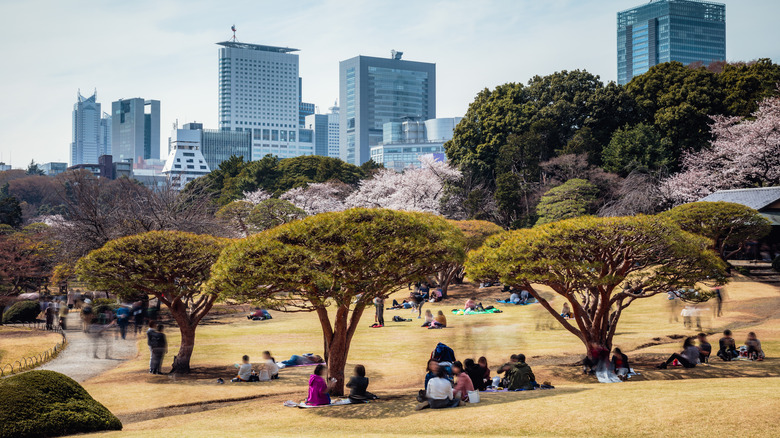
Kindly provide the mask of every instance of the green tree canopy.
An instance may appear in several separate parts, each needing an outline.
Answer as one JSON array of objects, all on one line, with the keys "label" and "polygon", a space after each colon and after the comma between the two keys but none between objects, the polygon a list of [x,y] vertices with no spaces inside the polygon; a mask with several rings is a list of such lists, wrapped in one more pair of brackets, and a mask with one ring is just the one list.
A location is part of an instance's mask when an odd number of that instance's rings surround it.
[{"label": "green tree canopy", "polygon": [[8,225],[12,227],[18,227],[22,222],[22,213],[21,206],[18,200],[9,194],[9,184],[7,183],[0,187],[0,225]]},{"label": "green tree canopy", "polygon": [[217,293],[201,293],[201,286],[208,280],[211,267],[227,242],[211,236],[172,231],[153,231],[109,241],[101,248],[91,252],[77,262],[76,272],[80,279],[94,289],[114,293],[120,297],[134,297],[139,292],[154,296],[169,309],[180,330],[181,336],[180,347],[172,372],[187,373],[190,369],[190,362],[195,340],[195,329],[204,316],[210,311],[217,298]]},{"label": "green tree canopy", "polygon": [[626,126],[615,131],[608,145],[604,146],[602,157],[604,170],[625,176],[635,169],[658,170],[671,164],[671,159],[674,154],[670,140],[662,137],[651,125],[641,123],[632,127]]},{"label": "green tree canopy", "polygon": [[306,212],[288,201],[275,198],[270,198],[259,203],[252,209],[247,218],[247,222],[254,231],[257,232],[272,228],[277,226],[306,217]]},{"label": "green tree canopy", "polygon": [[539,217],[536,225],[540,225],[561,220],[585,215],[592,214],[597,201],[598,189],[596,186],[586,180],[580,179],[570,179],[563,184],[547,191],[542,197],[537,207],[537,213]]},{"label": "green tree canopy", "polygon": [[[726,260],[743,249],[745,242],[762,238],[770,232],[771,228],[770,222],[757,211],[744,205],[720,201],[722,202],[695,202],[678,206],[660,214],[660,216],[670,219],[679,225],[683,230],[706,237],[710,240],[710,246],[722,259]],[[737,247],[728,252],[727,247]]]},{"label": "green tree canopy", "polygon": [[[602,218],[584,217],[551,223],[531,229],[515,230],[492,237],[478,250],[470,253],[466,263],[467,276],[476,280],[500,280],[505,284],[528,290],[555,319],[583,342],[587,348],[593,344],[611,349],[613,338],[622,312],[635,300],[681,288],[691,288],[698,283],[707,280],[720,285],[724,280],[726,266],[708,247],[708,241],[702,237],[683,231],[670,220],[656,216],[640,216],[633,217]],[[574,319],[569,321],[560,316],[561,303],[552,303],[542,295],[536,285],[547,285],[572,308]]]},{"label": "green tree canopy", "polygon": [[338,379],[336,390],[338,395],[343,391],[345,365],[351,341],[365,307],[377,296],[383,297],[412,281],[434,273],[434,267],[444,261],[463,257],[462,249],[452,248],[452,241],[462,239],[462,234],[444,219],[428,214],[378,209],[352,209],[346,211],[320,214],[283,225],[238,241],[227,247],[213,268],[208,290],[232,299],[255,302],[283,311],[315,311],[323,328],[324,356],[328,362],[330,376]]},{"label": "green tree canopy", "polygon": [[463,238],[461,242],[454,241],[452,245],[460,247],[457,253],[463,252],[463,258],[453,258],[442,263],[438,268],[436,279],[439,286],[442,290],[443,297],[447,297],[448,286],[455,280],[461,281],[463,277],[463,265],[465,261],[466,252],[478,249],[489,237],[504,232],[503,228],[491,222],[480,220],[461,220],[463,221],[450,220],[449,222],[462,232]]}]

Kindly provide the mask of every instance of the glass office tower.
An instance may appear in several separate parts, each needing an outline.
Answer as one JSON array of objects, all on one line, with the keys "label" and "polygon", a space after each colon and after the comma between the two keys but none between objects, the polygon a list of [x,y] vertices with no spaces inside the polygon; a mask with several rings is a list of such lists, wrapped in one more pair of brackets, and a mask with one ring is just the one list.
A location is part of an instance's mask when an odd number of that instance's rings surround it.
[{"label": "glass office tower", "polygon": [[435,118],[435,64],[400,60],[402,54],[394,52],[392,58],[380,58],[361,56],[340,62],[340,99],[342,106],[340,113],[340,150],[342,159],[359,166],[369,160],[371,147],[382,142],[384,123],[397,122],[410,117],[425,120]]},{"label": "glass office tower", "polygon": [[705,65],[715,61],[722,61],[726,59],[726,38],[725,5],[697,0],[654,0],[647,4],[623,11],[618,13],[617,21],[618,63],[618,84],[627,84],[633,77],[646,73],[652,66],[665,62],[676,61],[686,64],[701,62]]}]

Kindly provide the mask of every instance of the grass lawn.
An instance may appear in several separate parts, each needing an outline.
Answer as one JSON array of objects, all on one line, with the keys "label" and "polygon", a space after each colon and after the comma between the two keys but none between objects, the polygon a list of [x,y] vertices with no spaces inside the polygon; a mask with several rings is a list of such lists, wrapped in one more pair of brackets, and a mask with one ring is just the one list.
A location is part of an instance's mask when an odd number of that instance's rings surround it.
[{"label": "grass lawn", "polygon": [[22,327],[0,326],[0,366],[11,363],[12,364],[16,361],[28,357],[40,354],[62,341],[62,335],[52,332],[47,332],[30,328]]},{"label": "grass lawn", "polygon": [[[349,364],[364,363],[371,381],[369,389],[384,398],[371,404],[302,410],[283,407],[281,402],[305,398],[309,368],[284,369],[278,382],[216,385],[216,377],[233,378],[236,363],[244,353],[258,361],[263,350],[270,350],[278,360],[300,353],[322,353],[320,326],[314,314],[275,314],[272,321],[252,322],[241,316],[224,316],[198,328],[191,376],[180,378],[147,375],[148,353],[144,343],[137,358],[85,383],[87,390],[123,420],[126,430],[105,436],[353,436],[463,435],[486,436],[658,436],[735,434],[750,436],[777,434],[780,402],[776,394],[780,387],[780,315],[780,290],[772,286],[738,279],[726,288],[728,296],[723,317],[714,318],[710,309],[704,309],[703,330],[712,333],[731,327],[740,345],[750,329],[757,332],[769,359],[763,362],[723,363],[716,359],[711,365],[692,369],[654,370],[653,365],[680,348],[683,336],[697,333],[674,320],[664,296],[636,301],[622,316],[615,341],[632,359],[641,376],[629,383],[605,385],[581,374],[574,364],[584,356],[584,345],[575,337],[563,329],[539,306],[497,305],[504,314],[456,316],[449,313],[473,293],[486,305],[502,294],[495,288],[476,290],[469,286],[455,287],[449,301],[423,307],[446,311],[448,328],[441,330],[422,329],[418,320],[401,323],[390,322],[394,315],[411,318],[410,311],[385,311],[386,327],[372,330],[373,312],[366,313],[351,346]],[[433,347],[440,341],[452,346],[458,358],[486,356],[493,370],[513,353],[525,353],[539,381],[551,381],[556,390],[482,395],[482,403],[446,411],[413,411],[415,390],[422,388],[425,364]],[[168,329],[171,356],[164,359],[167,370],[178,345],[177,329]],[[409,292],[403,290],[394,296],[400,300]],[[709,340],[717,346],[717,334]]]}]

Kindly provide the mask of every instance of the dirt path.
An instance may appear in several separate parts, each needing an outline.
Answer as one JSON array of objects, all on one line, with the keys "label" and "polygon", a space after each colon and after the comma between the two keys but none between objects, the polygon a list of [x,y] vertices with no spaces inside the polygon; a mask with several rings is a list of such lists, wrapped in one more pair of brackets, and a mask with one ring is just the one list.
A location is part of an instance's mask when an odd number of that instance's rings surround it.
[{"label": "dirt path", "polygon": [[[58,357],[37,369],[56,371],[65,374],[77,381],[82,382],[117,366],[127,360],[135,357],[137,353],[136,342],[136,337],[132,335],[132,324],[129,328],[126,340],[120,338],[116,329],[108,330],[97,340],[81,330],[80,318],[78,313],[69,313],[67,323],[68,330],[65,331],[67,339],[67,345],[65,349]],[[96,351],[99,358],[94,357]]]}]

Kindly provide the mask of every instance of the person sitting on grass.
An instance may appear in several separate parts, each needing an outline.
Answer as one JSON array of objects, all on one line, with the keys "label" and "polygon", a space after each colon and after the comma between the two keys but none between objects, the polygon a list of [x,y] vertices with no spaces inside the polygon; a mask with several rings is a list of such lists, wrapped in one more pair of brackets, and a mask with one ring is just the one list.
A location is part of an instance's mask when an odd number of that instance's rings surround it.
[{"label": "person sitting on grass", "polygon": [[469,376],[475,389],[479,391],[483,391],[487,389],[487,386],[485,382],[483,369],[470,358],[465,359],[463,363],[465,371]]},{"label": "person sitting on grass", "polygon": [[464,402],[469,402],[468,391],[474,391],[474,385],[469,375],[465,372],[463,364],[459,361],[455,361],[452,365],[453,374],[456,376],[456,382],[453,391],[453,398],[462,400]]},{"label": "person sitting on grass", "polygon": [[253,313],[247,316],[247,318],[251,320],[260,321],[272,319],[272,318],[270,314],[267,310],[257,307]]},{"label": "person sitting on grass", "polygon": [[237,376],[230,381],[232,382],[249,382],[252,376],[252,365],[249,361],[249,356],[245,354],[242,358],[242,362],[239,366],[239,364],[234,365],[238,368]]},{"label": "person sitting on grass", "polygon": [[735,342],[732,336],[732,332],[726,328],[723,333],[723,337],[719,341],[719,349],[716,355],[724,361],[730,361],[740,356],[736,348]]},{"label": "person sitting on grass", "polygon": [[530,299],[530,293],[526,290],[521,290],[520,295],[520,302],[521,304],[526,305],[527,304],[529,299]]},{"label": "person sitting on grass", "polygon": [[483,372],[483,379],[485,386],[489,386],[491,384],[490,371],[487,360],[484,356],[483,356],[478,359],[477,363],[480,368]]},{"label": "person sitting on grass", "polygon": [[512,289],[512,293],[511,293],[509,298],[507,301],[512,304],[519,304],[520,302],[520,297],[516,290]]},{"label": "person sitting on grass", "polygon": [[436,287],[430,294],[429,302],[437,302],[441,301],[443,297],[443,293],[441,287]]},{"label": "person sitting on grass", "polygon": [[309,354],[302,355],[293,355],[287,360],[281,362],[280,368],[293,366],[312,365],[325,363],[321,356],[317,355]]},{"label": "person sitting on grass", "polygon": [[466,301],[464,306],[464,310],[469,310],[474,311],[478,308],[477,307],[476,297],[471,297]]},{"label": "person sitting on grass", "polygon": [[710,356],[712,348],[710,343],[707,341],[707,337],[705,333],[699,333],[697,336],[698,341],[699,357],[699,363],[707,363]]},{"label": "person sitting on grass", "polygon": [[676,359],[684,368],[693,368],[699,363],[699,349],[694,344],[694,337],[689,337],[684,340],[683,349],[681,353],[674,353],[664,362],[657,367],[660,369],[666,369],[670,363],[671,363]]},{"label": "person sitting on grass", "polygon": [[431,327],[434,321],[434,317],[431,311],[432,310],[426,310],[425,317],[425,321],[422,325],[421,327]]},{"label": "person sitting on grass", "polygon": [[314,372],[310,377],[309,381],[308,398],[307,396],[306,404],[313,406],[329,405],[331,403],[331,399],[329,393],[330,390],[336,382],[335,378],[326,381],[327,372],[328,368],[324,365],[320,364],[315,367]]},{"label": "person sitting on grass", "polygon": [[365,366],[361,365],[356,365],[354,369],[355,375],[351,377],[345,387],[350,388],[349,400],[354,403],[362,403],[367,401],[376,399],[377,397],[373,394],[367,391],[367,388],[369,384],[369,380],[366,376]]},{"label": "person sitting on grass", "polygon": [[506,387],[508,386],[511,372],[514,366],[518,361],[518,355],[514,354],[510,356],[509,362],[505,363],[505,364],[498,368],[497,373],[498,374],[504,373],[504,378],[500,379],[498,385],[493,386],[501,386]]},{"label": "person sitting on grass", "polygon": [[748,336],[745,342],[747,349],[747,357],[751,360],[763,361],[765,355],[762,349],[761,343],[754,332],[749,332]]},{"label": "person sitting on grass", "polygon": [[630,371],[630,367],[629,363],[628,358],[619,348],[614,348],[613,355],[611,361],[614,371],[618,378],[622,380],[626,380],[628,375]]},{"label": "person sitting on grass", "polygon": [[572,315],[570,307],[568,302],[564,303],[564,304],[560,315],[565,319],[571,319]]},{"label": "person sitting on grass", "polygon": [[[432,322],[430,323],[429,328],[444,328],[447,326],[447,322],[446,317],[443,312],[444,311],[439,310],[436,316]],[[426,317],[427,319],[427,314]]]},{"label": "person sitting on grass", "polygon": [[436,376],[430,379],[427,384],[425,394],[426,400],[417,405],[416,409],[419,410],[429,407],[433,409],[438,409],[456,407],[460,405],[461,400],[454,397],[453,388],[451,381],[447,379],[447,374],[443,367],[437,367]]},{"label": "person sitting on grass", "polygon": [[269,379],[278,379],[279,377],[278,372],[279,368],[274,359],[269,351],[264,351],[263,353],[264,365],[265,369],[268,373]]},{"label": "person sitting on grass", "polygon": [[530,366],[525,361],[526,357],[522,354],[517,354],[516,356],[517,362],[513,365],[512,369],[508,371],[509,377],[509,383],[506,387],[511,391],[522,390],[531,390],[538,386],[535,381],[535,377]]}]

